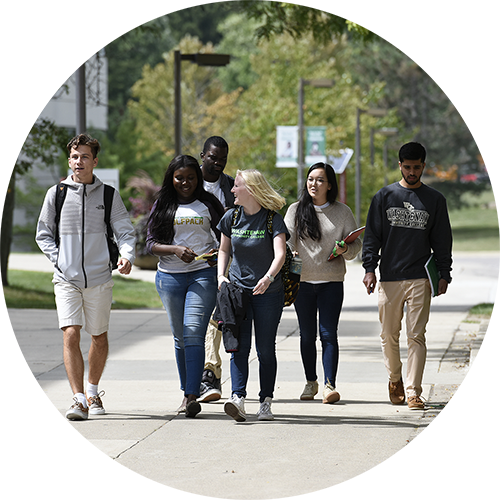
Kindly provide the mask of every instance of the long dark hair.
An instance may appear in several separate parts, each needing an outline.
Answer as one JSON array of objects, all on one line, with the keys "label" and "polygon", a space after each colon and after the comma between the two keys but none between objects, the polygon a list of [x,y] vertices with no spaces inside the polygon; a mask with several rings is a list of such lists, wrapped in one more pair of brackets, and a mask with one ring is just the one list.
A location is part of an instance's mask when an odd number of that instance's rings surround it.
[{"label": "long dark hair", "polygon": [[189,155],[177,155],[170,163],[166,171],[162,185],[158,193],[154,209],[150,215],[148,222],[150,238],[156,241],[167,245],[172,243],[174,236],[174,219],[176,211],[179,205],[177,194],[173,184],[174,173],[181,168],[188,167],[193,169],[197,177],[197,186],[194,193],[195,198],[212,206],[217,214],[221,219],[224,214],[224,208],[215,196],[204,189],[201,169],[196,159]]},{"label": "long dark hair", "polygon": [[[307,189],[307,179],[300,197],[295,216],[295,224],[297,228],[297,234],[301,240],[309,239],[320,241],[322,235],[320,225],[312,199]],[[307,177],[309,177],[310,173],[317,169],[323,169],[332,188],[327,193],[327,201],[333,204],[338,196],[338,186],[335,173],[331,165],[321,162],[313,165],[308,169]]]}]

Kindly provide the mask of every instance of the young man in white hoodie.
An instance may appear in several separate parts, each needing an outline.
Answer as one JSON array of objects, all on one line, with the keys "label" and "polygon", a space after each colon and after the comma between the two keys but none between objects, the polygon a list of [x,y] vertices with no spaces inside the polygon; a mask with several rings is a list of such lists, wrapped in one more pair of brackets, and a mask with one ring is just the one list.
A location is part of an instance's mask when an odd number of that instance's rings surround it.
[{"label": "young man in white hoodie", "polygon": [[[36,241],[40,248],[54,265],[54,289],[59,325],[63,332],[63,354],[65,367],[74,397],[74,403],[66,413],[67,418],[73,420],[86,420],[89,414],[105,414],[101,398],[104,392],[98,392],[98,385],[104,369],[108,352],[108,333],[112,296],[112,265],[107,242],[105,217],[104,184],[93,172],[98,162],[99,142],[86,134],[79,134],[68,143],[69,165],[73,173],[59,184],[50,188],[47,193],[40,214],[37,228]],[[110,214],[110,224],[119,249],[118,272],[129,275],[135,258],[135,231],[119,193],[114,190]],[[84,392],[84,361],[80,346],[80,333],[85,319],[85,331],[91,335],[91,344],[88,356],[88,380],[86,392]],[[57,223],[56,195],[57,190],[66,192]]]}]

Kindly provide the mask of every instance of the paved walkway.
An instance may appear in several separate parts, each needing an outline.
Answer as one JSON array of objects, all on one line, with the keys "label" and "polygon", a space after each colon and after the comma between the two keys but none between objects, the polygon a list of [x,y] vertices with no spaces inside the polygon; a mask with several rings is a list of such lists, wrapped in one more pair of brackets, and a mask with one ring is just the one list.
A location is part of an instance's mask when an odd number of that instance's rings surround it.
[{"label": "paved walkway", "polygon": [[[223,400],[205,405],[194,421],[174,412],[183,397],[179,389],[171,336],[165,311],[159,310],[112,311],[110,333],[110,354],[100,388],[107,392],[103,399],[108,414],[82,422],[69,422],[62,417],[72,400],[61,356],[61,337],[57,330],[55,310],[9,310],[10,318],[23,355],[41,387],[61,415],[61,425],[72,427],[114,461],[147,478],[182,491],[219,498],[260,499],[288,497],[318,491],[343,482],[373,468],[406,447],[442,410],[463,380],[481,344],[487,324],[464,322],[469,308],[475,304],[494,301],[498,274],[498,254],[485,254],[473,257],[463,254],[455,256],[454,279],[447,295],[434,299],[428,331],[428,358],[424,380],[424,396],[428,402],[426,411],[414,411],[388,403],[386,375],[380,350],[376,296],[367,296],[361,283],[363,271],[359,262],[349,263],[346,281],[346,296],[339,329],[340,363],[337,387],[343,398],[336,405],[323,405],[319,398],[311,402],[298,401],[304,382],[299,352],[299,339],[294,308],[285,308],[278,334],[278,377],[273,405],[274,422],[258,422],[255,416],[258,406],[258,364],[253,351],[247,402],[248,422],[237,424],[223,412],[223,402],[230,394],[228,355],[223,355]],[[47,270],[43,255],[27,256],[12,254],[10,268]],[[130,277],[152,281],[155,272],[135,269]],[[83,348],[88,351],[88,339],[84,335]],[[403,359],[406,352],[402,342]],[[422,486],[417,478],[416,487]]]}]

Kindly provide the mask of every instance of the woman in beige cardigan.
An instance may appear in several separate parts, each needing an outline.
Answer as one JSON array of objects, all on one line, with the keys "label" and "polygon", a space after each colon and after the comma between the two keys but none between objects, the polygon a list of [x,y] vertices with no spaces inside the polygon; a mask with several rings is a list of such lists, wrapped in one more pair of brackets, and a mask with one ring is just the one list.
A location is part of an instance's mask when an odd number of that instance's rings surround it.
[{"label": "woman in beige cardigan", "polygon": [[[330,165],[323,163],[317,163],[309,168],[306,182],[300,199],[289,207],[285,217],[285,222],[291,236],[289,243],[293,251],[297,252],[302,260],[301,284],[295,305],[300,331],[300,346],[306,381],[300,400],[312,400],[318,392],[318,385],[316,369],[317,355],[316,344],[319,311],[319,333],[322,346],[322,360],[324,375],[323,403],[331,404],[340,400],[340,395],[336,389],[336,378],[338,366],[339,352],[337,332],[344,291],[343,283],[346,270],[345,260],[353,260],[361,249],[362,244],[359,238],[348,245],[339,244],[348,234],[356,228],[356,222],[349,207],[337,201],[338,187],[334,171]],[[333,249],[335,257],[328,261]]]}]

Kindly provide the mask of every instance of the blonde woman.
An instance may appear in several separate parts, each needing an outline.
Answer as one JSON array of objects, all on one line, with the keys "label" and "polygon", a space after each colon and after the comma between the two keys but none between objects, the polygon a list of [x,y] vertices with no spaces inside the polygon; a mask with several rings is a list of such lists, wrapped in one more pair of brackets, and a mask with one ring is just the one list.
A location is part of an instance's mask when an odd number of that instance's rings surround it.
[{"label": "blonde woman", "polygon": [[[281,215],[275,212],[284,206],[285,200],[269,184],[262,174],[256,170],[237,171],[232,191],[235,197],[235,208],[228,211],[219,223],[218,228],[221,232],[221,242],[218,261],[218,278],[219,288],[224,281],[236,284],[250,296],[245,318],[240,326],[239,337],[239,350],[232,353],[230,364],[232,387],[232,395],[224,406],[224,411],[238,422],[246,421],[246,416],[244,407],[249,369],[248,362],[251,346],[252,322],[255,330],[255,343],[259,361],[260,390],[259,395],[260,407],[257,415],[259,420],[274,420],[271,408],[277,370],[276,347],[276,336],[283,309],[284,296],[280,270],[285,260],[286,252],[286,240],[289,234]],[[231,253],[233,257],[229,271],[229,279],[224,276]],[[268,220],[272,214],[272,235],[269,229]]]}]

